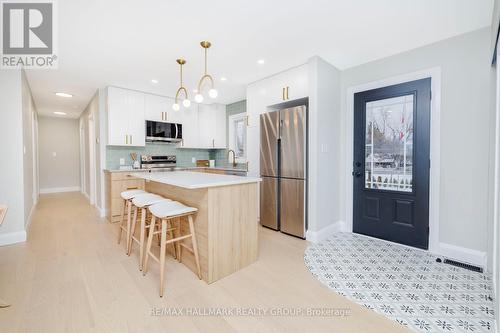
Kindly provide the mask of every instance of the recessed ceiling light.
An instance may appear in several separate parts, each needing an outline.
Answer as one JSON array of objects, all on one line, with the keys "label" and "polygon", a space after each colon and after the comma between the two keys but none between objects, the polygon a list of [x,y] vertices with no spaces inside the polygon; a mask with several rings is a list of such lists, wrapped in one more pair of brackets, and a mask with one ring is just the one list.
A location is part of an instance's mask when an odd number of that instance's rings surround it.
[{"label": "recessed ceiling light", "polygon": [[256,62],[259,64],[264,64],[265,62],[265,60],[264,59],[260,59]]},{"label": "recessed ceiling light", "polygon": [[60,115],[65,115],[68,113],[57,111],[56,111],[52,113],[55,113],[53,114]]},{"label": "recessed ceiling light", "polygon": [[225,81],[228,79],[225,77],[221,77],[220,79],[221,81]]},{"label": "recessed ceiling light", "polygon": [[153,84],[157,84],[159,81],[155,79],[153,79],[151,81]]},{"label": "recessed ceiling light", "polygon": [[60,97],[62,97],[69,98],[74,96],[71,94],[61,92],[57,92],[54,94]]}]

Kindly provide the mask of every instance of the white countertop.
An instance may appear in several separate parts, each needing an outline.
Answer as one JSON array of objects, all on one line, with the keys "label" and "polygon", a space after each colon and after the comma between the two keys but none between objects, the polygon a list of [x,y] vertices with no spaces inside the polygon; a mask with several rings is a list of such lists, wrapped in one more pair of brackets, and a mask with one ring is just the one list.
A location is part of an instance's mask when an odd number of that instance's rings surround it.
[{"label": "white countertop", "polygon": [[262,178],[253,177],[206,173],[199,172],[179,171],[170,171],[168,172],[159,172],[145,173],[141,172],[131,173],[132,176],[143,179],[160,183],[181,187],[188,189],[196,189],[234,185],[250,183],[260,182]]}]

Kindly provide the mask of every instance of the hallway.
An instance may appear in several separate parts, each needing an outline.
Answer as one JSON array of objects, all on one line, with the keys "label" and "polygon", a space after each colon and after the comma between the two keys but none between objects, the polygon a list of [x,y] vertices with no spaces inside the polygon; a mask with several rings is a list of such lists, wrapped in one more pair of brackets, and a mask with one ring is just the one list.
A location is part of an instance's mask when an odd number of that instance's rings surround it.
[{"label": "hallway", "polygon": [[[303,259],[306,242],[261,228],[259,261],[241,271],[210,285],[199,280],[184,266],[169,258],[166,267],[166,291],[163,300],[158,297],[158,266],[153,264],[147,276],[143,277],[137,266],[137,250],[129,257],[125,256],[123,245],[116,245],[116,225],[111,225],[98,217],[98,212],[89,206],[84,196],[78,193],[43,194],[33,216],[27,243],[0,248],[0,295],[11,303],[11,307],[0,310],[0,332],[160,332],[171,331],[194,332],[257,332],[303,332],[312,329],[316,332],[336,331],[345,332],[406,332],[403,327],[334,293],[315,279],[305,267]],[[183,309],[257,309],[268,312],[264,315],[206,316],[181,315],[173,317],[152,316],[153,307]],[[315,318],[306,316],[280,316],[276,311],[289,309],[324,308],[347,309],[347,316],[327,316]]]}]

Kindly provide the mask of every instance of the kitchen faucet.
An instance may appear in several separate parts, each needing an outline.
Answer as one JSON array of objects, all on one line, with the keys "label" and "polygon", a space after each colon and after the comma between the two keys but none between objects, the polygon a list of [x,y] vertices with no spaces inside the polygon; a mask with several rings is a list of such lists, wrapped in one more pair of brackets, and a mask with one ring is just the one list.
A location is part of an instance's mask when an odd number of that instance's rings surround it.
[{"label": "kitchen faucet", "polygon": [[228,159],[231,152],[233,153],[232,163],[233,167],[236,167],[237,165],[235,158],[235,154],[234,150],[230,149],[229,151],[228,149]]}]

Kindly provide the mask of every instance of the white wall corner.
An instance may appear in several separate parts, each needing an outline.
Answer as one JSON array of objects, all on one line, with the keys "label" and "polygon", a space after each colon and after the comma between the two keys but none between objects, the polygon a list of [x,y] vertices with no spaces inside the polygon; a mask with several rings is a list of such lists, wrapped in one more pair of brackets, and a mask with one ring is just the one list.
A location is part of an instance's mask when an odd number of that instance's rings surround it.
[{"label": "white wall corner", "polygon": [[486,271],[487,269],[487,257],[486,252],[471,249],[450,244],[440,242],[436,254],[447,258],[481,267]]},{"label": "white wall corner", "polygon": [[100,211],[100,216],[101,218],[105,218],[106,216],[107,210],[104,208],[98,207],[99,213]]},{"label": "white wall corner", "polygon": [[346,231],[346,225],[345,221],[337,221],[323,228],[318,231],[307,230],[306,235],[306,240],[311,242],[316,243],[320,242],[324,240],[335,233],[340,232]]},{"label": "white wall corner", "polygon": [[19,232],[14,232],[2,234],[0,234],[0,246],[4,246],[22,242],[25,242],[27,238],[27,234],[26,231],[17,231]]}]

